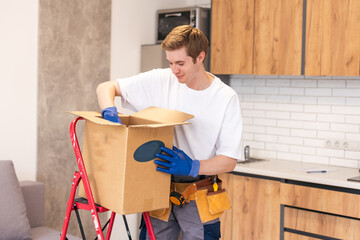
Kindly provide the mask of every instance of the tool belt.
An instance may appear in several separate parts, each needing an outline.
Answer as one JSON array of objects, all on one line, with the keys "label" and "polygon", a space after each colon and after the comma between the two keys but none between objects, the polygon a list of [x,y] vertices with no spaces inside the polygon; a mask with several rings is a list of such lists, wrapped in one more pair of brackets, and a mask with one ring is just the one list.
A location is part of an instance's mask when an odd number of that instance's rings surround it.
[{"label": "tool belt", "polygon": [[[211,176],[202,180],[192,183],[171,183],[171,187],[170,202],[181,207],[192,200],[196,202],[201,221],[204,223],[218,218],[222,215],[224,211],[231,208],[231,204],[226,191],[222,187],[222,181],[216,176]],[[150,216],[167,222],[170,215],[172,204],[170,204],[170,207],[166,209],[162,209],[149,212]]]}]

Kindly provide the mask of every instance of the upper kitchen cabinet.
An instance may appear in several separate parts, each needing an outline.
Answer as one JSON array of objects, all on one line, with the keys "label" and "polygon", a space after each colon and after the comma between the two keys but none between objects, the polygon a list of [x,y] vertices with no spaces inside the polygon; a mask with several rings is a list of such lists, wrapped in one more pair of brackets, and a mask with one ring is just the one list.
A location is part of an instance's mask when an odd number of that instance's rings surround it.
[{"label": "upper kitchen cabinet", "polygon": [[306,36],[305,57],[305,75],[336,76],[360,76],[360,0],[307,0]]},{"label": "upper kitchen cabinet", "polygon": [[303,75],[326,76],[360,76],[360,0],[212,0],[211,56],[211,71],[216,74],[244,74],[267,75]]},{"label": "upper kitchen cabinet", "polygon": [[302,19],[302,0],[212,0],[212,7],[211,51],[211,71],[216,74],[257,74],[292,75],[301,74],[301,51]]},{"label": "upper kitchen cabinet", "polygon": [[301,75],[301,60],[302,38],[302,28],[303,0],[255,0],[254,41],[253,74],[258,75]]},{"label": "upper kitchen cabinet", "polygon": [[211,72],[215,74],[253,74],[253,55],[254,7],[254,0],[212,0],[212,16],[211,39]]}]

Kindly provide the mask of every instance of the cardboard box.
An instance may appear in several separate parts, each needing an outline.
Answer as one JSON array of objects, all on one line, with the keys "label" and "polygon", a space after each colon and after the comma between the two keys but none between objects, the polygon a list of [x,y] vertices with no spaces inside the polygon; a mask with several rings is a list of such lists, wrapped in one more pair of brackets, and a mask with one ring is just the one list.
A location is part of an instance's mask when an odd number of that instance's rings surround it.
[{"label": "cardboard box", "polygon": [[[169,207],[169,199],[171,175],[156,171],[156,166],[154,156],[157,150],[162,143],[168,148],[172,148],[174,129],[175,125],[188,124],[186,121],[194,117],[193,116],[182,112],[160,108],[152,107],[130,115],[131,116],[119,114],[122,121],[123,125],[104,120],[98,112],[75,111],[70,113],[85,118],[85,128],[82,154],[95,202],[119,214],[123,215],[165,208]],[[80,183],[79,196],[86,197],[82,184]]]}]

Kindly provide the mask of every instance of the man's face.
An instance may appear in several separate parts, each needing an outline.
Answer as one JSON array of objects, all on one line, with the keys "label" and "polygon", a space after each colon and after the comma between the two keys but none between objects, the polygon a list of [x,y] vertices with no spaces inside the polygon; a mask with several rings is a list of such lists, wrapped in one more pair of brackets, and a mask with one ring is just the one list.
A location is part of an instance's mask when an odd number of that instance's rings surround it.
[{"label": "man's face", "polygon": [[202,65],[202,63],[197,59],[196,63],[194,63],[192,57],[191,57],[187,55],[185,47],[182,47],[182,48],[175,50],[170,51],[166,51],[167,60],[168,60],[171,69],[173,73],[177,78],[180,83],[185,83],[190,84],[194,80]]}]

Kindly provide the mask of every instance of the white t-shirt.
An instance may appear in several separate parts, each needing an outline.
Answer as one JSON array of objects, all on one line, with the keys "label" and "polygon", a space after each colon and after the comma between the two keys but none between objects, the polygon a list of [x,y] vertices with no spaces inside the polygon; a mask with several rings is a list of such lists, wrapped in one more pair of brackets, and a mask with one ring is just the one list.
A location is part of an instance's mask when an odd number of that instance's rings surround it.
[{"label": "white t-shirt", "polygon": [[191,159],[205,160],[213,157],[217,155],[223,155],[237,159],[241,159],[242,116],[238,96],[235,91],[216,77],[212,83],[207,89],[198,91],[190,88],[185,84],[180,84],[175,76],[168,67],[167,69],[156,69],[127,78],[117,79],[122,96],[122,101],[123,107],[136,111],[142,110],[151,106],[166,108],[181,111],[195,116],[190,120],[191,124],[178,126],[175,127],[174,145],[185,152]]}]

